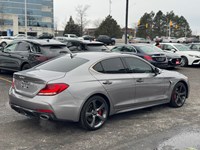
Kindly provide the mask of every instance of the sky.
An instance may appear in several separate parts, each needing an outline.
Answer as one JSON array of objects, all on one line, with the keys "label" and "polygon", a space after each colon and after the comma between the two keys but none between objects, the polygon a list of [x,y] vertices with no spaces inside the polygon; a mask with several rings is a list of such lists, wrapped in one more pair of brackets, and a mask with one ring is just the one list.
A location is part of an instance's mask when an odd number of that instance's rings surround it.
[{"label": "sky", "polygon": [[[174,11],[175,15],[184,16],[188,22],[194,34],[200,34],[200,0],[129,0],[129,27],[134,27],[134,24],[137,24],[138,20],[143,16],[145,12],[149,13],[152,11],[156,13],[160,10],[165,14],[167,12]],[[89,5],[87,12],[87,18],[89,21],[87,27],[95,27],[94,24],[97,20],[104,20],[109,14],[109,0],[54,0],[54,11],[55,21],[58,25],[58,29],[63,29],[70,16],[76,21],[77,15],[75,11],[78,5]],[[125,16],[126,0],[112,0],[111,7],[111,15],[118,23],[121,27],[125,27]]]}]

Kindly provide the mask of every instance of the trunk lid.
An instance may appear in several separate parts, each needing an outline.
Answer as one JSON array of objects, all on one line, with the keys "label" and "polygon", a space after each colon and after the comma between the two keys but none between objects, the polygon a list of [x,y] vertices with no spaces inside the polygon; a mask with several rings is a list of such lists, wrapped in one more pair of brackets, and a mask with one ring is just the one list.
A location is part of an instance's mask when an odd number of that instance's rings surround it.
[{"label": "trunk lid", "polygon": [[13,77],[14,87],[15,91],[20,94],[24,96],[30,97],[34,97],[40,90],[44,88],[49,81],[55,80],[61,78],[63,78],[65,75],[65,73],[61,72],[50,71],[44,70],[30,70],[28,71],[24,71],[15,73]]}]

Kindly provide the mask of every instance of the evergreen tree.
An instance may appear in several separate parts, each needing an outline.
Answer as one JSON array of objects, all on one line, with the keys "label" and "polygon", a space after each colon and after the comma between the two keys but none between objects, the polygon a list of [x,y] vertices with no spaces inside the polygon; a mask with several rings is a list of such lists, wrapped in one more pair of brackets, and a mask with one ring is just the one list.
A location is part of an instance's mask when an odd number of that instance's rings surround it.
[{"label": "evergreen tree", "polygon": [[102,21],[102,22],[95,32],[95,35],[96,37],[100,35],[107,35],[111,37],[119,38],[120,37],[121,39],[122,34],[120,26],[117,24],[116,20],[113,19],[112,16],[108,15],[104,21]]},{"label": "evergreen tree", "polygon": [[71,15],[70,18],[66,25],[64,30],[64,34],[77,34],[75,35],[80,36],[81,34],[81,29],[79,25],[75,24],[73,19]]},{"label": "evergreen tree", "polygon": [[136,36],[145,38],[150,37],[151,39],[152,35],[152,28],[153,22],[154,12],[150,12],[152,13],[145,13],[141,18],[137,27],[137,31]]}]

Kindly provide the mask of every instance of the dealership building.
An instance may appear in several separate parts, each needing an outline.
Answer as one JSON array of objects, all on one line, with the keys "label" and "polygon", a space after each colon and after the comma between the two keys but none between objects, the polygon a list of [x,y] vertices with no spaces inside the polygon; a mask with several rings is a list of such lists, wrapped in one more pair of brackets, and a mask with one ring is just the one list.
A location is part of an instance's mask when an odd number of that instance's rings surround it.
[{"label": "dealership building", "polygon": [[[8,35],[23,34],[27,31],[27,34],[32,36],[36,36],[45,33],[53,34],[54,33],[53,6],[53,0],[0,0],[0,35],[4,35],[4,36]],[[25,20],[27,20],[27,29],[26,27]],[[28,19],[25,19],[25,14],[26,14],[27,18]],[[26,9],[26,13],[25,12]]]}]

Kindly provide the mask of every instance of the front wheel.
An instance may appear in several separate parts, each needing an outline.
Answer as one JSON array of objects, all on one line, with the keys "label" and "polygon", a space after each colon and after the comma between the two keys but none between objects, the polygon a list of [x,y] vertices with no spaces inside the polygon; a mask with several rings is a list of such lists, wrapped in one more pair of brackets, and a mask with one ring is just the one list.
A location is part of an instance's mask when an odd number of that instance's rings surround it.
[{"label": "front wheel", "polygon": [[172,92],[171,97],[170,106],[178,108],[179,107],[183,106],[186,100],[187,94],[187,89],[185,84],[181,82],[180,82],[176,84]]},{"label": "front wheel", "polygon": [[182,67],[186,67],[188,64],[188,59],[186,57],[182,57],[181,64]]},{"label": "front wheel", "polygon": [[85,104],[84,105],[81,112],[80,117],[80,123],[82,127],[88,130],[96,130],[102,127],[106,121],[108,116],[108,109],[109,111],[108,105],[106,101],[103,97],[98,96],[94,96],[90,98],[89,98]]},{"label": "front wheel", "polygon": [[21,69],[22,70],[26,70],[31,68],[32,67],[28,64],[24,64]]}]

